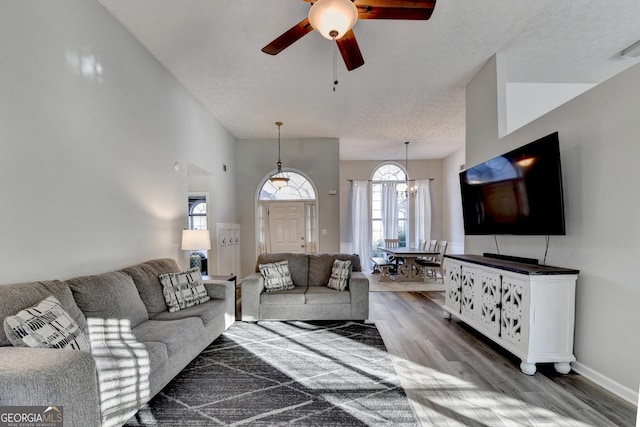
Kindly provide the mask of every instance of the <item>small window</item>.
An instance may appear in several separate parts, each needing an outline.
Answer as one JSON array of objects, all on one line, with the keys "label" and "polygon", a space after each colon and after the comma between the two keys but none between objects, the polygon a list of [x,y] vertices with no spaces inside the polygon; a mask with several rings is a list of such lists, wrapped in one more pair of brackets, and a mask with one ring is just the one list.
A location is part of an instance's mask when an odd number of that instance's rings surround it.
[{"label": "small window", "polygon": [[189,228],[193,230],[204,230],[208,229],[207,222],[207,205],[205,199],[194,199],[190,198],[189,203]]}]

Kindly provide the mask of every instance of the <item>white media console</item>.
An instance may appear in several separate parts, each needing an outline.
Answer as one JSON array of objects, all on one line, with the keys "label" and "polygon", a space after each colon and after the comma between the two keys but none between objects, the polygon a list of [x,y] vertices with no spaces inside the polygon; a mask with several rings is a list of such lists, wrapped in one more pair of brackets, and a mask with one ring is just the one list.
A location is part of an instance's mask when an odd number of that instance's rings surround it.
[{"label": "white media console", "polygon": [[477,255],[445,255],[445,278],[446,290],[444,310],[447,319],[454,315],[521,359],[520,369],[524,374],[533,375],[536,371],[536,363],[554,363],[555,370],[566,375],[571,369],[570,362],[576,360],[573,351],[575,312],[575,289],[578,270],[525,263]]}]

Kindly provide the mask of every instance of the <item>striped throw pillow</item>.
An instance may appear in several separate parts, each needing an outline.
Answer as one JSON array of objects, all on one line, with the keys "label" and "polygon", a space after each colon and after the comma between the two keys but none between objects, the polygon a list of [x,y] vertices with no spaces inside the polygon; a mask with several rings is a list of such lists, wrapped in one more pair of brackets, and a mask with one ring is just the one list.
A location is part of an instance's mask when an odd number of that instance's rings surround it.
[{"label": "striped throw pillow", "polygon": [[210,300],[203,282],[199,268],[196,267],[180,273],[168,273],[159,275],[159,280],[163,287],[163,295],[169,312],[173,312],[203,303]]},{"label": "striped throw pillow", "polygon": [[339,291],[345,291],[347,287],[348,281],[351,273],[352,265],[351,260],[346,260],[344,261],[336,259],[333,264],[331,276],[327,285],[330,288],[335,289]]},{"label": "striped throw pillow", "polygon": [[295,287],[290,273],[288,260],[284,260],[279,262],[267,264],[259,264],[259,269],[264,278],[265,288],[266,292],[271,292],[294,289]]},{"label": "striped throw pillow", "polygon": [[4,329],[10,342],[15,346],[20,347],[71,349],[86,351],[90,351],[90,344],[85,335],[77,324],[62,306],[57,298],[50,295],[35,306],[22,310],[15,315],[6,317],[4,321]]}]

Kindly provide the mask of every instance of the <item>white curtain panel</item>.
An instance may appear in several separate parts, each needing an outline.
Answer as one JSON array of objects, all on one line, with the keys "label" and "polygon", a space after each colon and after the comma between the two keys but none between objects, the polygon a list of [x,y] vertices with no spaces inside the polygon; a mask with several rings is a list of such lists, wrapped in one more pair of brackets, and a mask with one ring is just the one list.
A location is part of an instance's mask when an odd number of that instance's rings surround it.
[{"label": "white curtain panel", "polygon": [[354,180],[352,184],[352,222],[352,248],[353,252],[359,255],[363,266],[368,265],[371,251],[370,213],[368,199],[368,193],[369,183],[365,180]]},{"label": "white curtain panel", "polygon": [[398,239],[398,199],[397,195],[396,182],[384,182],[382,185],[382,223],[383,239]]},{"label": "white curtain panel", "polygon": [[264,203],[258,204],[257,221],[257,250],[258,254],[267,253],[269,252],[269,238],[268,215],[268,206]]},{"label": "white curtain panel", "polygon": [[313,202],[309,202],[305,204],[306,228],[306,237],[307,249],[306,247],[308,253],[317,253],[317,217],[316,204]]},{"label": "white curtain panel", "polygon": [[420,239],[428,243],[431,239],[431,206],[430,183],[431,182],[427,179],[416,180],[417,192],[414,205],[415,211],[415,242],[420,242]]}]

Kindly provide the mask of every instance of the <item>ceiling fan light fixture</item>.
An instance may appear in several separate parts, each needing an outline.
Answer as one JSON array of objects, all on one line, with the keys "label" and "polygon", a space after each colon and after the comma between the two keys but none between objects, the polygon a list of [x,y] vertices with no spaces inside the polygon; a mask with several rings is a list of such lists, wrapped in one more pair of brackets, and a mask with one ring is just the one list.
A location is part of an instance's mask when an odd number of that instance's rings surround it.
[{"label": "ceiling fan light fixture", "polygon": [[352,29],[356,22],[358,17],[358,11],[354,3],[350,0],[318,0],[312,6],[309,11],[308,18],[312,27],[324,37],[330,40],[338,39],[344,36],[348,31]]}]

